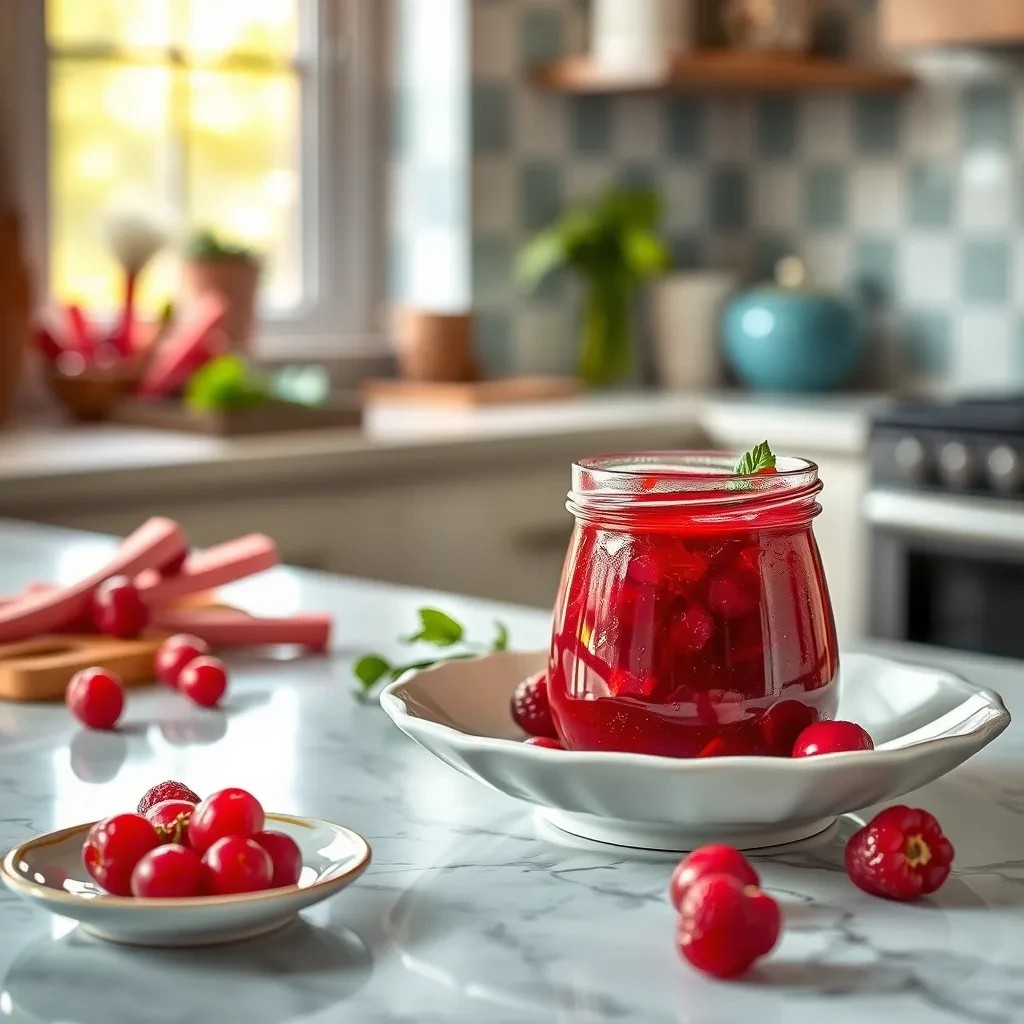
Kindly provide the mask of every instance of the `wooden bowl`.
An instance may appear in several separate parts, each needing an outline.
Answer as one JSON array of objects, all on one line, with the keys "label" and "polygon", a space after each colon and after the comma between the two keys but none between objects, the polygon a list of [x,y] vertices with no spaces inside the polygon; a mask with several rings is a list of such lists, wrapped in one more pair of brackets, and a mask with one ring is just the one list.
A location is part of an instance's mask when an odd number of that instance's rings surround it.
[{"label": "wooden bowl", "polygon": [[93,422],[107,419],[118,400],[133,390],[138,380],[138,372],[136,366],[119,364],[109,368],[99,368],[89,367],[78,372],[72,372],[78,367],[72,367],[70,372],[64,372],[61,366],[51,367],[48,379],[52,392],[60,403],[76,421]]}]

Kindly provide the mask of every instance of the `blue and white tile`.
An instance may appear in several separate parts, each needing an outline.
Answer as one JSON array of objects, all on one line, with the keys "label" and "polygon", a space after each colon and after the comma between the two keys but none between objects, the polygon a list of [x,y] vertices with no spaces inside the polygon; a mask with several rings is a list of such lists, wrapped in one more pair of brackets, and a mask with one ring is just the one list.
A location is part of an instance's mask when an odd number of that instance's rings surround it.
[{"label": "blue and white tile", "polygon": [[900,257],[899,276],[901,283],[901,300],[909,307],[933,308],[938,309],[948,308],[959,292],[957,253],[958,248],[953,238],[947,235],[924,234],[914,232],[902,236],[900,243]]},{"label": "blue and white tile", "polygon": [[964,230],[993,230],[1006,231],[1008,212],[1014,209],[1017,197],[1016,190],[1019,161],[1004,153],[986,151],[967,154],[963,160],[959,185],[960,212],[959,221]]},{"label": "blue and white tile", "polygon": [[661,183],[665,222],[673,228],[695,227],[703,221],[705,201],[703,187],[704,176],[701,170],[685,164],[674,163],[670,165],[662,176]]},{"label": "blue and white tile", "polygon": [[566,165],[564,183],[566,199],[573,202],[586,202],[598,196],[615,180],[615,166],[609,159],[592,159],[590,160],[576,160]]},{"label": "blue and white tile", "polygon": [[965,310],[958,316],[954,334],[952,374],[959,387],[965,390],[991,388],[997,389],[1008,388],[1022,383],[1016,375],[1016,338],[1013,315],[1008,309],[996,310]]},{"label": "blue and white tile", "polygon": [[836,95],[813,95],[806,98],[803,114],[802,153],[807,160],[848,160],[853,156],[852,147],[853,130],[850,101],[847,97]]},{"label": "blue and white tile", "polygon": [[904,150],[909,157],[927,160],[950,161],[958,158],[960,150],[959,85],[945,85],[937,81],[929,81],[926,87],[911,90],[906,99],[906,114],[903,125]]},{"label": "blue and white tile", "polygon": [[474,231],[515,233],[518,226],[518,214],[516,206],[517,173],[515,164],[504,156],[478,156],[473,160],[472,177],[472,222]]},{"label": "blue and white tile", "polygon": [[615,122],[614,130],[617,155],[630,161],[653,162],[661,159],[664,152],[663,121],[660,116],[660,103],[651,103],[651,97],[643,95],[637,96],[626,95],[619,98],[614,105],[613,117]]},{"label": "blue and white tile", "polygon": [[841,230],[815,232],[805,237],[800,247],[800,253],[807,267],[811,283],[822,288],[833,290],[849,279],[852,266],[852,238],[848,232]]},{"label": "blue and white tile", "polygon": [[556,158],[561,161],[565,160],[568,132],[568,109],[565,103],[547,93],[534,90],[518,89],[515,94],[513,105],[515,149],[524,159],[537,156]]},{"label": "blue and white tile", "polygon": [[517,49],[513,44],[519,30],[519,14],[518,5],[504,0],[472,0],[471,38],[472,44],[472,64],[474,71],[482,71],[488,75],[513,80],[518,71]]},{"label": "blue and white tile", "polygon": [[721,97],[709,102],[706,107],[705,120],[705,153],[708,158],[718,162],[745,160],[753,155],[755,134],[754,121],[754,109],[752,101],[737,97]]},{"label": "blue and white tile", "polygon": [[851,222],[859,231],[896,230],[903,223],[904,197],[904,178],[902,166],[894,162],[873,162],[854,166],[849,172],[850,186],[850,212]]},{"label": "blue and white tile", "polygon": [[535,304],[524,304],[517,311],[513,324],[514,360],[517,372],[527,375],[569,375],[574,373],[578,343],[578,327],[575,304],[570,302],[555,306],[543,306]]},{"label": "blue and white tile", "polygon": [[799,165],[788,164],[781,166],[767,166],[759,170],[753,180],[753,221],[759,227],[794,229],[802,220],[801,206],[803,198],[802,177]]}]

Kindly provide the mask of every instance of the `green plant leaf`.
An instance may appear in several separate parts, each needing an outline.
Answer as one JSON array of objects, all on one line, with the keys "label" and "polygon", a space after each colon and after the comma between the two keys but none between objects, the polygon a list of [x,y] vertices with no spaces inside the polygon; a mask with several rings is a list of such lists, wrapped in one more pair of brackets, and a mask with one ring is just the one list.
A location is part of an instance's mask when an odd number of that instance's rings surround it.
[{"label": "green plant leaf", "polygon": [[612,188],[604,196],[601,203],[605,217],[619,227],[635,227],[652,228],[661,217],[661,201],[657,192],[649,189],[634,189]]},{"label": "green plant leaf", "polygon": [[390,681],[395,681],[408,671],[425,669],[435,665],[457,660],[464,660],[477,657],[475,652],[463,652],[456,654],[420,660],[393,667],[390,672]]},{"label": "green plant leaf", "polygon": [[442,611],[432,608],[426,607],[418,610],[421,625],[419,631],[408,638],[406,642],[412,643],[419,642],[424,642],[440,647],[449,647],[461,641],[464,635],[464,629],[462,625]]},{"label": "green plant leaf", "polygon": [[360,683],[363,690],[368,691],[393,670],[391,663],[379,655],[367,654],[360,658],[353,667],[353,673]]},{"label": "green plant leaf", "polygon": [[498,652],[507,650],[508,646],[509,636],[507,626],[498,620],[495,624],[496,628],[496,636],[492,644],[492,650]]},{"label": "green plant leaf", "polygon": [[517,277],[523,285],[530,288],[534,287],[551,272],[566,264],[568,253],[565,236],[557,224],[537,234],[520,252],[517,261]]},{"label": "green plant leaf", "polygon": [[623,244],[627,265],[634,278],[641,279],[652,276],[667,268],[670,264],[671,258],[667,249],[658,237],[650,230],[634,228],[624,231]]},{"label": "green plant leaf", "polygon": [[743,455],[737,464],[734,472],[738,475],[748,475],[757,473],[765,469],[776,468],[776,457],[772,452],[766,439]]},{"label": "green plant leaf", "polygon": [[269,401],[269,385],[264,375],[254,372],[240,355],[234,354],[225,354],[210,360],[192,374],[185,387],[185,402],[191,408],[203,411],[227,411],[249,408]]}]

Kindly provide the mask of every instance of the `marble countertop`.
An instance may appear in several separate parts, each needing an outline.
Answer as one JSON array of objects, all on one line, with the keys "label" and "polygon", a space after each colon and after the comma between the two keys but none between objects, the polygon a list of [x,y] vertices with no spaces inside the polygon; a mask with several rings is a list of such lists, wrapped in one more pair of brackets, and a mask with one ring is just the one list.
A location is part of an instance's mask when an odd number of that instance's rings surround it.
[{"label": "marble countertop", "polygon": [[[402,736],[377,707],[349,697],[351,659],[367,649],[396,655],[393,637],[409,631],[417,606],[434,600],[486,635],[495,616],[507,621],[515,646],[542,646],[548,624],[543,613],[365,582],[280,569],[237,586],[231,597],[255,611],[326,607],[337,615],[337,643],[328,659],[233,658],[233,689],[224,711],[203,711],[156,687],[131,694],[123,728],[109,735],[81,731],[60,706],[0,704],[0,849],[47,830],[131,807],[146,787],[168,776],[204,791],[238,783],[255,791],[270,809],[323,816],[362,831],[374,847],[373,865],[356,885],[305,914],[301,926],[247,943],[200,951],[143,950],[106,945],[0,891],[0,1019],[41,1024],[357,1022],[361,1024],[703,1024],[901,1021],[907,1024],[1024,1022],[1024,725],[1016,721],[992,747],[911,799],[938,815],[957,848],[956,874],[932,900],[906,907],[862,895],[845,879],[837,840],[757,862],[766,886],[783,904],[786,922],[782,944],[745,981],[724,984],[699,976],[677,957],[672,942],[674,917],[664,893],[672,861],[555,845],[537,831],[530,808],[459,776]],[[104,556],[110,542],[84,534],[0,524],[0,594],[33,579],[73,579]],[[1013,712],[1023,673],[1020,664],[906,647],[872,648],[941,664],[1002,692]]]},{"label": "marble countertop", "polygon": [[642,392],[593,396],[551,403],[446,410],[392,405],[369,408],[363,430],[335,429],[232,438],[197,436],[114,424],[70,427],[51,423],[18,425],[0,433],[0,478],[11,498],[54,498],[68,489],[116,484],[142,488],[169,474],[196,473],[221,482],[227,470],[236,478],[282,476],[300,471],[364,478],[367,472],[395,472],[423,465],[426,458],[447,459],[473,453],[488,458],[533,452],[561,439],[578,455],[580,445],[622,447],[627,431],[659,431],[664,443],[742,448],[769,433],[776,448],[860,455],[866,446],[869,413],[885,399],[875,394],[788,396],[758,396],[736,392],[705,396],[659,392]]}]

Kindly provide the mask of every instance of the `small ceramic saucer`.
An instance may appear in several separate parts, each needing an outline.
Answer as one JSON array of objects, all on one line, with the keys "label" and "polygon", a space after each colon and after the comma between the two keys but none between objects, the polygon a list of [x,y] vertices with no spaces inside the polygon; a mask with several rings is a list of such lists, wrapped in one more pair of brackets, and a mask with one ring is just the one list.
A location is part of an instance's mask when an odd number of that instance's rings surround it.
[{"label": "small ceramic saucer", "polygon": [[292,921],[300,910],[326,899],[358,878],[370,863],[372,851],[364,838],[347,828],[319,819],[267,814],[268,826],[290,835],[301,848],[304,866],[298,885],[245,894],[174,899],[139,899],[106,895],[92,880],[82,864],[82,846],[92,822],[38,836],[8,851],[0,866],[0,878],[14,894],[55,914],[79,921],[87,932],[105,940],[132,945],[159,946],[201,946],[235,941],[267,933]]},{"label": "small ceramic saucer", "polygon": [[546,654],[505,652],[476,659],[451,661],[405,677],[387,687],[380,698],[383,708],[403,732],[457,770],[502,792],[540,806],[542,815],[562,832],[603,843],[663,851],[686,851],[709,842],[724,842],[749,850],[798,842],[823,832],[842,814],[902,796],[949,772],[998,736],[1011,720],[999,695],[939,669],[914,666],[871,655],[852,653],[843,655],[838,718],[858,722],[874,737],[875,750],[794,759],[744,756],[697,759],[678,759],[626,753],[562,751],[526,745],[509,712],[511,694],[519,680],[545,667]]}]

